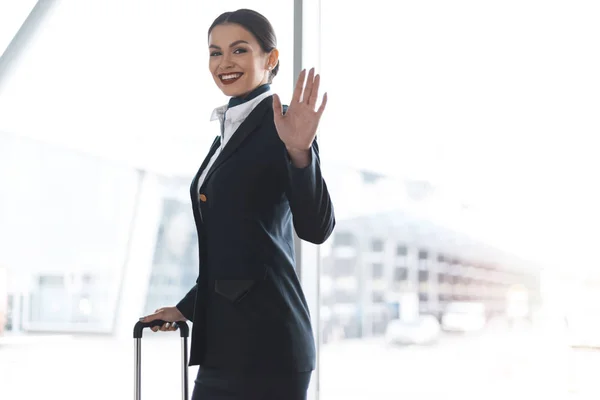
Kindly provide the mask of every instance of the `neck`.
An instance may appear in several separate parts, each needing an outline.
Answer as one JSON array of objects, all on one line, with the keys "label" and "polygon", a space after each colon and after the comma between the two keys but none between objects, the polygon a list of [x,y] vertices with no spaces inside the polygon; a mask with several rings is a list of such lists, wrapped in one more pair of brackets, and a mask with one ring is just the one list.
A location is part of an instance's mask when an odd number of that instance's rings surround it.
[{"label": "neck", "polygon": [[270,89],[270,84],[262,84],[260,85],[244,95],[230,98],[229,103],[229,108],[242,104],[266,92]]}]

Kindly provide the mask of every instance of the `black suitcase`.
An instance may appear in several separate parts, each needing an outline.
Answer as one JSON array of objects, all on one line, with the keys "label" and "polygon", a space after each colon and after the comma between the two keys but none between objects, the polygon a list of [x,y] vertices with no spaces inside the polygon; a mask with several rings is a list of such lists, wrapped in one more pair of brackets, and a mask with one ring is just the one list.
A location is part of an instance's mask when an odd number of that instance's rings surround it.
[{"label": "black suitcase", "polygon": [[[141,341],[144,328],[150,328],[156,326],[162,326],[166,321],[157,320],[150,323],[144,323],[139,321],[135,324],[133,333],[135,345],[135,375],[134,398],[136,400],[141,400]],[[189,328],[187,322],[181,321],[176,323],[181,337],[182,364],[181,368],[182,378],[182,400],[188,400],[188,346]]]}]

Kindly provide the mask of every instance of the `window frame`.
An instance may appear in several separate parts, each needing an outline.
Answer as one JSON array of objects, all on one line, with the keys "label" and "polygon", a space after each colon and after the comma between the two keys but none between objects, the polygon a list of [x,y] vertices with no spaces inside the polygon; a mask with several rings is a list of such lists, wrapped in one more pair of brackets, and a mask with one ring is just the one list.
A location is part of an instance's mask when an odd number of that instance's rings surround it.
[{"label": "window frame", "polygon": [[[295,235],[296,267],[311,314],[311,320],[316,348],[316,367],[311,380],[307,395],[307,400],[319,400],[320,374],[320,347],[321,341],[320,306],[321,302],[320,291],[321,256],[319,246],[301,240]],[[294,39],[293,78],[292,87],[295,87],[296,80],[303,68],[309,68],[314,67],[320,71],[321,51],[321,21],[320,17],[321,7],[320,0],[294,0]],[[315,26],[319,27],[317,29],[311,28]]]}]

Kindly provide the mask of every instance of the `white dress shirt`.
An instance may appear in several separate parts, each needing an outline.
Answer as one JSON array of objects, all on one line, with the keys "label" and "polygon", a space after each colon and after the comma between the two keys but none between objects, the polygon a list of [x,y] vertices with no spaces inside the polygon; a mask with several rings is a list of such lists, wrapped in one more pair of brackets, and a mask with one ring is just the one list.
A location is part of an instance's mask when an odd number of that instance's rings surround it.
[{"label": "white dress shirt", "polygon": [[242,123],[260,102],[273,93],[270,90],[250,100],[241,104],[228,109],[228,105],[224,105],[216,108],[212,113],[211,117],[211,121],[219,120],[221,128],[221,142],[219,147],[214,153],[206,167],[203,171],[198,181],[197,191],[199,191],[205,179],[208,172],[222,150],[237,130]]}]

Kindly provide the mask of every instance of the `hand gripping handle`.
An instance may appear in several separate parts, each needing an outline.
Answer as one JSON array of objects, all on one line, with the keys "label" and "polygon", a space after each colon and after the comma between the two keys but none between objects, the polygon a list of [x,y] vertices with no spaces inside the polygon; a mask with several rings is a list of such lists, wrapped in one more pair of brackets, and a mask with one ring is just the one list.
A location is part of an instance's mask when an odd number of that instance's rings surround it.
[{"label": "hand gripping handle", "polygon": [[[133,334],[134,339],[142,338],[142,334],[144,329],[146,328],[159,327],[163,325],[168,322],[161,320],[155,320],[151,322],[147,323],[139,321],[135,324]],[[185,338],[189,337],[189,329],[188,325],[186,321],[181,321],[173,323],[179,328],[181,338]]]}]

